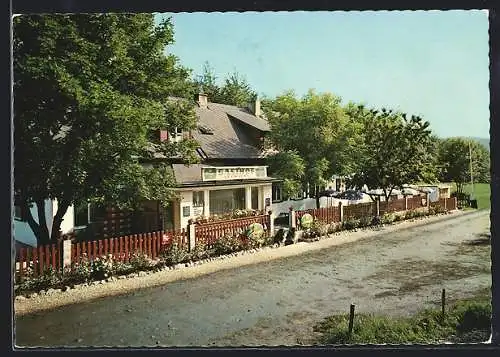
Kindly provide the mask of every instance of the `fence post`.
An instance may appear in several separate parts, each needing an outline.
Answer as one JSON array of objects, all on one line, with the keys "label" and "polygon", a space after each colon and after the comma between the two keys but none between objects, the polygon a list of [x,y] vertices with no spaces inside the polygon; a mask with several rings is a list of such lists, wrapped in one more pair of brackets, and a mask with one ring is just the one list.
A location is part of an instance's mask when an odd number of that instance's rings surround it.
[{"label": "fence post", "polygon": [[274,236],[274,213],[271,211],[268,212],[269,218],[269,225],[268,230],[269,232],[269,236],[272,237]]},{"label": "fence post", "polygon": [[429,211],[430,203],[430,195],[427,191],[426,194],[426,205],[427,211]]},{"label": "fence post", "polygon": [[447,208],[447,202],[448,200],[445,196],[444,201],[444,209],[446,212]]},{"label": "fence post", "polygon": [[193,223],[189,223],[188,226],[188,231],[189,247],[189,251],[190,251],[194,250],[196,243],[196,238],[195,234],[196,230],[196,225]]},{"label": "fence post", "polygon": [[408,198],[405,194],[405,211],[409,210],[408,209]]},{"label": "fence post", "polygon": [[380,216],[380,198],[377,198],[376,201],[376,209],[377,217]]},{"label": "fence post", "polygon": [[344,211],[343,206],[341,201],[339,201],[339,206],[338,204],[340,215],[340,222],[343,222],[344,220]]},{"label": "fence post", "polygon": [[296,227],[296,213],[292,206],[291,208],[290,206],[289,215],[289,228],[291,229],[295,229]]},{"label": "fence post", "polygon": [[62,250],[63,264],[63,268],[70,267],[71,265],[71,259],[72,259],[71,255],[72,241],[68,239],[62,241]]}]

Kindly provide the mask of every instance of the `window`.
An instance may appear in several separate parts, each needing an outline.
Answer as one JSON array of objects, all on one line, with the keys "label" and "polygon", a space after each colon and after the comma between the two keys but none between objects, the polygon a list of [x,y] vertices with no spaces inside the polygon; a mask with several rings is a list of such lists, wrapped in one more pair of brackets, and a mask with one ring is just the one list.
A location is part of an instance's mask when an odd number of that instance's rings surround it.
[{"label": "window", "polygon": [[279,202],[283,201],[282,186],[282,184],[280,183],[273,183],[272,186],[272,201],[275,202]]},{"label": "window", "polygon": [[202,191],[194,191],[193,194],[193,206],[196,207],[203,207],[204,205],[204,192]]},{"label": "window", "polygon": [[251,190],[251,208],[255,210],[258,210],[259,206],[258,203],[259,187],[252,187]]},{"label": "window", "polygon": [[245,209],[245,188],[238,188],[240,189],[220,190],[213,190],[209,191],[210,202],[210,215],[228,213],[233,211],[237,209]]},{"label": "window", "polygon": [[74,210],[74,226],[77,227],[87,226],[90,223],[104,219],[105,211],[104,207],[98,205],[87,203],[81,203],[83,204],[75,205]]}]

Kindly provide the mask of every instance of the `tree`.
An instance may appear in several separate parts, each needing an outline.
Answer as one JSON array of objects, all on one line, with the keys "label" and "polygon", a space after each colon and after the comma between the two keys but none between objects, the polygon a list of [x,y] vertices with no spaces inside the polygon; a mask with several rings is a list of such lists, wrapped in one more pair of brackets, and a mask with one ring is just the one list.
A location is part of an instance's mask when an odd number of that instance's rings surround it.
[{"label": "tree", "polygon": [[279,177],[283,179],[283,192],[285,197],[293,197],[301,190],[305,167],[304,159],[295,151],[286,151],[284,152],[279,152],[268,157],[267,162],[269,166],[269,171],[271,176]]},{"label": "tree", "polygon": [[233,105],[239,107],[245,107],[256,99],[257,95],[251,88],[246,79],[246,78],[236,72],[234,72],[228,76],[225,80],[224,86],[221,88],[221,92],[219,102],[225,104]]},{"label": "tree", "polygon": [[[150,144],[150,133],[156,129],[176,126],[185,129],[194,128],[195,120],[193,106],[186,102],[168,100],[169,96],[191,98],[195,89],[189,79],[190,71],[180,66],[174,56],[163,55],[164,47],[173,42],[173,30],[170,18],[155,26],[152,14],[120,14],[82,15],[41,15],[19,16],[14,19],[14,105],[15,145],[14,156],[15,196],[27,215],[27,220],[40,245],[57,239],[63,217],[70,205],[88,201],[131,208],[141,198],[168,201],[174,194],[171,188],[174,183],[172,175],[164,164],[149,169],[141,165],[138,159],[152,155],[151,148],[192,161],[194,143],[188,140],[179,144]],[[47,230],[44,206],[45,199],[57,199],[58,208],[54,216],[51,233]],[[33,204],[37,206],[38,220],[34,219],[29,208]]]},{"label": "tree", "polygon": [[341,98],[329,93],[316,94],[312,89],[307,94],[298,99],[293,91],[289,91],[273,99],[263,99],[263,109],[271,127],[270,138],[278,151],[283,152],[291,151],[296,153],[305,162],[304,173],[301,177],[303,186],[314,188],[318,206],[319,204],[319,186],[324,184],[334,173],[342,174],[349,170],[350,163],[345,159],[353,143],[352,139],[355,128],[352,122],[341,107]]},{"label": "tree", "polygon": [[348,181],[350,185],[360,188],[365,185],[370,189],[382,189],[387,202],[394,189],[413,182],[424,181],[433,181],[435,176],[435,167],[431,149],[433,144],[429,127],[429,123],[424,121],[419,116],[412,116],[408,119],[406,113],[394,112],[384,108],[381,112],[372,109],[367,111],[363,108],[363,116],[361,122],[363,126],[363,141],[359,143],[358,148],[360,154],[355,164],[355,171]]},{"label": "tree", "polygon": [[440,180],[444,182],[455,182],[458,193],[463,193],[464,184],[471,181],[470,153],[472,153],[472,177],[475,182],[486,183],[490,181],[489,162],[489,153],[487,149],[477,141],[465,138],[457,137],[441,139],[438,151],[438,162],[441,169],[440,174]]},{"label": "tree", "polygon": [[257,94],[251,87],[244,76],[235,71],[226,77],[222,86],[217,85],[217,79],[214,68],[207,62],[205,62],[203,68],[203,73],[195,81],[199,91],[201,91],[208,96],[209,100],[216,103],[231,105],[239,107],[245,107],[257,98]]},{"label": "tree", "polygon": [[203,66],[203,72],[195,81],[199,91],[207,95],[210,101],[219,103],[221,99],[221,89],[216,83],[217,77],[216,77],[214,68],[210,65],[208,61],[206,61]]}]

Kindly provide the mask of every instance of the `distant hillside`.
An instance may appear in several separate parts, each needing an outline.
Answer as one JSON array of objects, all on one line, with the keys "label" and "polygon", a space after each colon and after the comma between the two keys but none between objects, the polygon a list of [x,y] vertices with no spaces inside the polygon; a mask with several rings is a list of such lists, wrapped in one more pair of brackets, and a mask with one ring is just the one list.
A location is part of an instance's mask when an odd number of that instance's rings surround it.
[{"label": "distant hillside", "polygon": [[471,137],[471,139],[476,141],[483,145],[489,152],[490,149],[490,142],[489,138],[483,138]]}]

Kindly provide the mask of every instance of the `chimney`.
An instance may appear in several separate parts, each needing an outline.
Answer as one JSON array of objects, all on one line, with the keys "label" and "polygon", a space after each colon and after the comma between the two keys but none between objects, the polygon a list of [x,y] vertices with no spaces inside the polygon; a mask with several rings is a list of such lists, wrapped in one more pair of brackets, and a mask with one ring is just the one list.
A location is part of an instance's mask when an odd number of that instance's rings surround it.
[{"label": "chimney", "polygon": [[261,110],[260,101],[257,97],[254,102],[250,103],[250,105],[249,106],[252,113],[253,114],[258,117],[260,117],[261,113]]},{"label": "chimney", "polygon": [[208,106],[208,98],[206,94],[200,93],[199,92],[197,102],[200,108],[207,108]]}]

